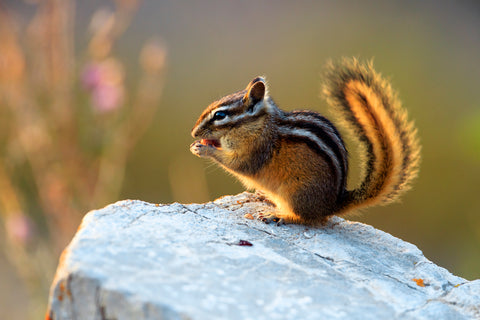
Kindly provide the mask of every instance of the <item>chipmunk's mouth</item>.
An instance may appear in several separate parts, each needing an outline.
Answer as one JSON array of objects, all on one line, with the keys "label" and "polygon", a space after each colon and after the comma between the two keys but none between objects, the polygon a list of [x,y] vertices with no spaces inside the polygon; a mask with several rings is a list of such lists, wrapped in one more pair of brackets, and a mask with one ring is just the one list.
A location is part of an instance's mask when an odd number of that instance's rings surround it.
[{"label": "chipmunk's mouth", "polygon": [[215,139],[201,139],[200,143],[204,145],[211,146],[212,146],[216,148],[220,148],[221,146],[220,141]]}]

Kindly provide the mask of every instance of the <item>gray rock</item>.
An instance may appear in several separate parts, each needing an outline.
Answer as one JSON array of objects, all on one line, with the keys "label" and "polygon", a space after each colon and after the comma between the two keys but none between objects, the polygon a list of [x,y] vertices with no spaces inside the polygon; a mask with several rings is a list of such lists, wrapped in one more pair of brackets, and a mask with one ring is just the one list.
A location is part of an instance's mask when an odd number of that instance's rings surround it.
[{"label": "gray rock", "polygon": [[[276,226],[245,218],[246,213],[256,214],[275,209],[247,192],[234,196],[227,196],[205,204],[182,204],[158,205],[132,200],[121,201],[86,215],[79,230],[63,254],[51,290],[48,315],[51,319],[436,319],[480,319],[480,280],[469,281],[453,275],[425,258],[417,247],[367,225],[335,217],[323,228],[313,228],[297,225]],[[248,241],[253,246],[239,245],[241,240]]]}]

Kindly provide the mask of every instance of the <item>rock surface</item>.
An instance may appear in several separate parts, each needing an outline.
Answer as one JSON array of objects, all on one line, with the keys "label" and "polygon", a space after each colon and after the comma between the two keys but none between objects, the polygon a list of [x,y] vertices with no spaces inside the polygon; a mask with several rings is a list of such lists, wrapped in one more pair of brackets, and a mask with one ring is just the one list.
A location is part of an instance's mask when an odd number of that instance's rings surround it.
[{"label": "rock surface", "polygon": [[205,204],[181,204],[159,205],[129,200],[121,201],[86,215],[79,230],[63,254],[51,290],[47,318],[54,319],[436,319],[480,319],[480,280],[469,281],[453,275],[425,258],[417,247],[367,225],[334,217],[324,228],[312,228],[296,225],[268,225],[244,216],[274,209],[251,194],[243,193],[236,196],[227,196]]}]

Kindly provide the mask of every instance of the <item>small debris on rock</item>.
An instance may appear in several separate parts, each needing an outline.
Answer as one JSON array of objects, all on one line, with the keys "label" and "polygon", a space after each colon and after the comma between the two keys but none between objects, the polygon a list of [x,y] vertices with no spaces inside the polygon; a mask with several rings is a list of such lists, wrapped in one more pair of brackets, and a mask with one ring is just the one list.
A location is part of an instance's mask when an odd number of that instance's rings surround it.
[{"label": "small debris on rock", "polygon": [[254,219],[253,215],[249,213],[248,213],[244,215],[244,218],[252,220]]},{"label": "small debris on rock", "polygon": [[417,278],[413,278],[412,281],[416,282],[417,285],[421,287],[425,287],[424,280],[422,279]]},{"label": "small debris on rock", "polygon": [[238,244],[236,245],[241,246],[252,246],[254,245],[250,242],[245,240],[239,240]]},{"label": "small debris on rock", "polygon": [[307,228],[307,230],[306,228],[303,234],[305,238],[309,239],[313,238],[313,237],[315,233]]}]

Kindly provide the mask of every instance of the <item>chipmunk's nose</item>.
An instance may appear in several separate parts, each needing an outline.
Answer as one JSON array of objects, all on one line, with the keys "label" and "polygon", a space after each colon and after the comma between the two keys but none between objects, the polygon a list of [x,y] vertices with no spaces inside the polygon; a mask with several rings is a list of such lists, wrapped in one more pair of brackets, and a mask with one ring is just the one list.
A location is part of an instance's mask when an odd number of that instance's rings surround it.
[{"label": "chipmunk's nose", "polygon": [[192,128],[191,132],[191,136],[194,138],[195,138],[197,137],[198,127],[196,127],[196,126]]}]

